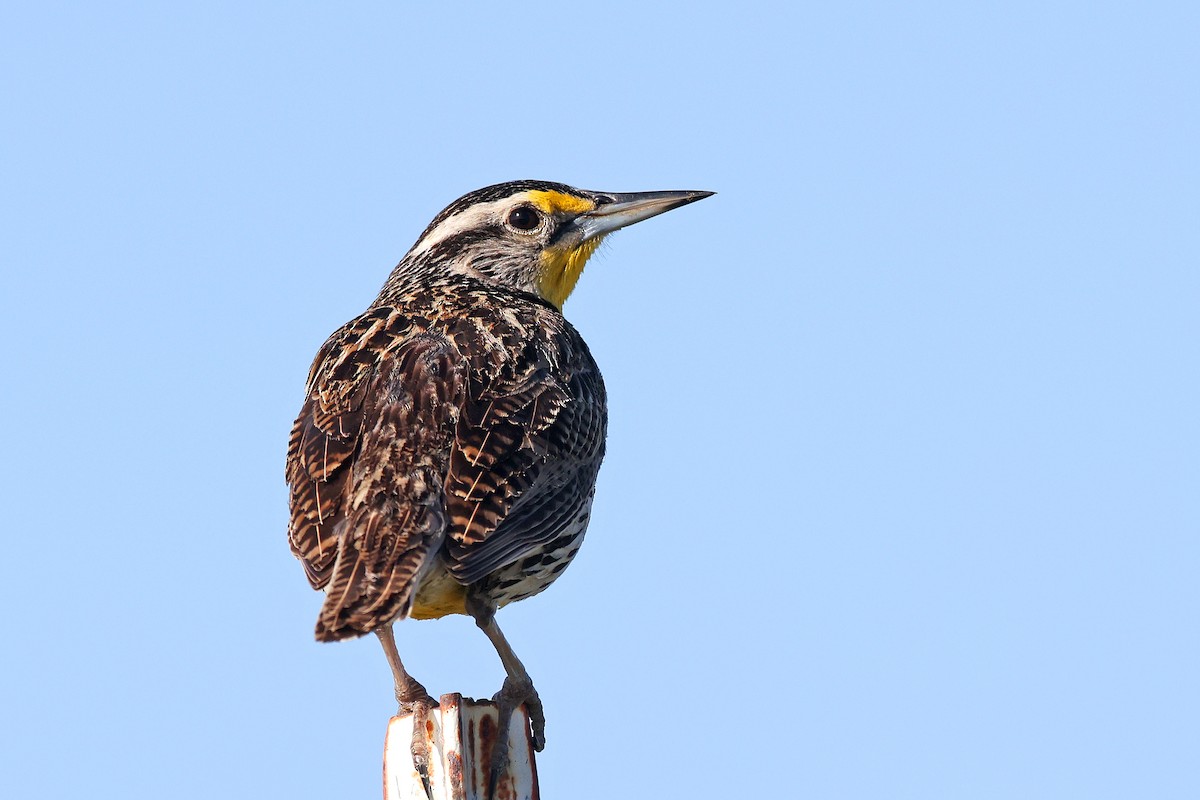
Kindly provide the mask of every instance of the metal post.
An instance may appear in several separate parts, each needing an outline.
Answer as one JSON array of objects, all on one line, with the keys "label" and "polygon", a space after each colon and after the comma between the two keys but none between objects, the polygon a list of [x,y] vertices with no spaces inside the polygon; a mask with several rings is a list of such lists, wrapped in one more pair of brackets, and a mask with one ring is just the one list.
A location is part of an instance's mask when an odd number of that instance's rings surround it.
[{"label": "metal post", "polygon": [[[431,710],[426,727],[426,738],[430,748],[429,771],[433,800],[486,800],[492,746],[497,732],[497,710],[494,703],[469,699],[455,693],[440,696],[440,706]],[[412,716],[395,716],[389,722],[385,742],[383,773],[385,800],[429,800],[412,760]],[[510,754],[508,769],[498,782],[495,793],[496,800],[539,800],[537,776],[528,718],[523,707],[512,714],[509,728]]]}]

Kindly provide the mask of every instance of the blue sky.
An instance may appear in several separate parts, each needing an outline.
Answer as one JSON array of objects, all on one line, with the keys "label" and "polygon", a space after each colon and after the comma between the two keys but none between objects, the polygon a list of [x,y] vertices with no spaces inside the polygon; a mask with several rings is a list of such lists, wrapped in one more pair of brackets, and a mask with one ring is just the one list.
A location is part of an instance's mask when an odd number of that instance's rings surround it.
[{"label": "blue sky", "polygon": [[[546,797],[1189,798],[1199,795],[1200,391],[1196,360],[1200,331],[1200,11],[1186,3],[649,4],[450,6],[201,3],[10,4],[0,11],[0,220],[6,288],[1,297],[9,627],[0,672],[0,787],[8,797],[376,797],[384,729],[393,707],[388,669],[374,640],[318,646],[311,633],[319,601],[286,549],[283,453],[310,360],[327,333],[362,310],[431,216],[461,193],[497,181],[534,176],[600,190],[710,189],[719,195],[616,235],[592,261],[565,312],[588,340],[610,387],[610,439],[588,542],[552,590],[498,617],[546,701],[548,745],[538,764]],[[401,625],[396,638],[413,672],[435,693],[492,694],[504,675],[486,640],[466,618]]]}]

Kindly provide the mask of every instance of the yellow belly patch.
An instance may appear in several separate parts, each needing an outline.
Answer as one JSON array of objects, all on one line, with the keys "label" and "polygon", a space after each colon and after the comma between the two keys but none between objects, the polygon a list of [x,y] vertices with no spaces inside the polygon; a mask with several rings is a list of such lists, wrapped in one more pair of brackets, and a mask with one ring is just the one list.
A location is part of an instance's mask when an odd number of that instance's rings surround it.
[{"label": "yellow belly patch", "polygon": [[438,567],[423,579],[417,591],[409,617],[415,619],[434,619],[453,614],[466,614],[466,587],[456,581],[442,568]]}]

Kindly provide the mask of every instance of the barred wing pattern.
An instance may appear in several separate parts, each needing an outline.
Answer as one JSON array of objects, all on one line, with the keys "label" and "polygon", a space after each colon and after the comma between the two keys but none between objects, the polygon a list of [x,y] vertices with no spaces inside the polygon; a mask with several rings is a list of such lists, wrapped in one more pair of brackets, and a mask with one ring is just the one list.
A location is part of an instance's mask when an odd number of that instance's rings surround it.
[{"label": "barred wing pattern", "polygon": [[505,385],[489,397],[472,399],[462,415],[446,487],[452,523],[447,549],[451,574],[462,583],[473,584],[516,560],[539,551],[565,533],[581,533],[578,516],[588,510],[605,440],[604,389],[596,369],[579,369],[567,377],[544,367],[531,370],[512,385]]},{"label": "barred wing pattern", "polygon": [[562,571],[543,569],[547,545],[561,551],[564,538],[581,539],[604,443],[604,388],[597,368],[577,332],[561,318],[532,303],[504,314],[484,314],[476,298],[465,298],[462,313],[428,315],[453,320],[440,329],[435,322],[388,307],[374,308],[333,335],[319,354],[310,377],[308,397],[293,430],[287,468],[292,494],[291,544],[315,588],[326,588],[327,597],[318,622],[318,639],[348,638],[372,631],[410,613],[424,576],[441,569],[499,605],[518,597],[504,590],[521,582],[511,572],[532,565],[541,585],[520,587],[520,597],[539,592]]}]

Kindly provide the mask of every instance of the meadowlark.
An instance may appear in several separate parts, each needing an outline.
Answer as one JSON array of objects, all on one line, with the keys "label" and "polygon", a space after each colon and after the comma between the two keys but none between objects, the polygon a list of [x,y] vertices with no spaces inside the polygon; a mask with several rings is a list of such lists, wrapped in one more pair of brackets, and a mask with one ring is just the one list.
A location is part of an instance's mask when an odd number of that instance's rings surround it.
[{"label": "meadowlark", "polygon": [[[579,190],[562,184],[525,180],[491,186],[466,194],[439,213],[392,272],[367,311],[335,331],[319,350],[309,374],[304,402],[290,435],[285,476],[290,486],[289,542],[314,588],[326,591],[316,626],[316,639],[327,642],[376,633],[394,674],[396,697],[403,712],[416,714],[420,730],[434,700],[406,671],[396,649],[391,625],[398,620],[470,614],[496,648],[507,676],[497,697],[502,732],[516,707],[527,705],[536,750],[544,746],[544,713],[533,683],[494,620],[497,608],[544,591],[570,563],[583,541],[605,444],[606,396],[601,374],[582,337],[560,312],[589,259],[607,233],[712,195],[702,191],[614,193]],[[414,736],[414,762],[427,784],[427,751]],[[494,772],[508,754],[493,754]]]}]

